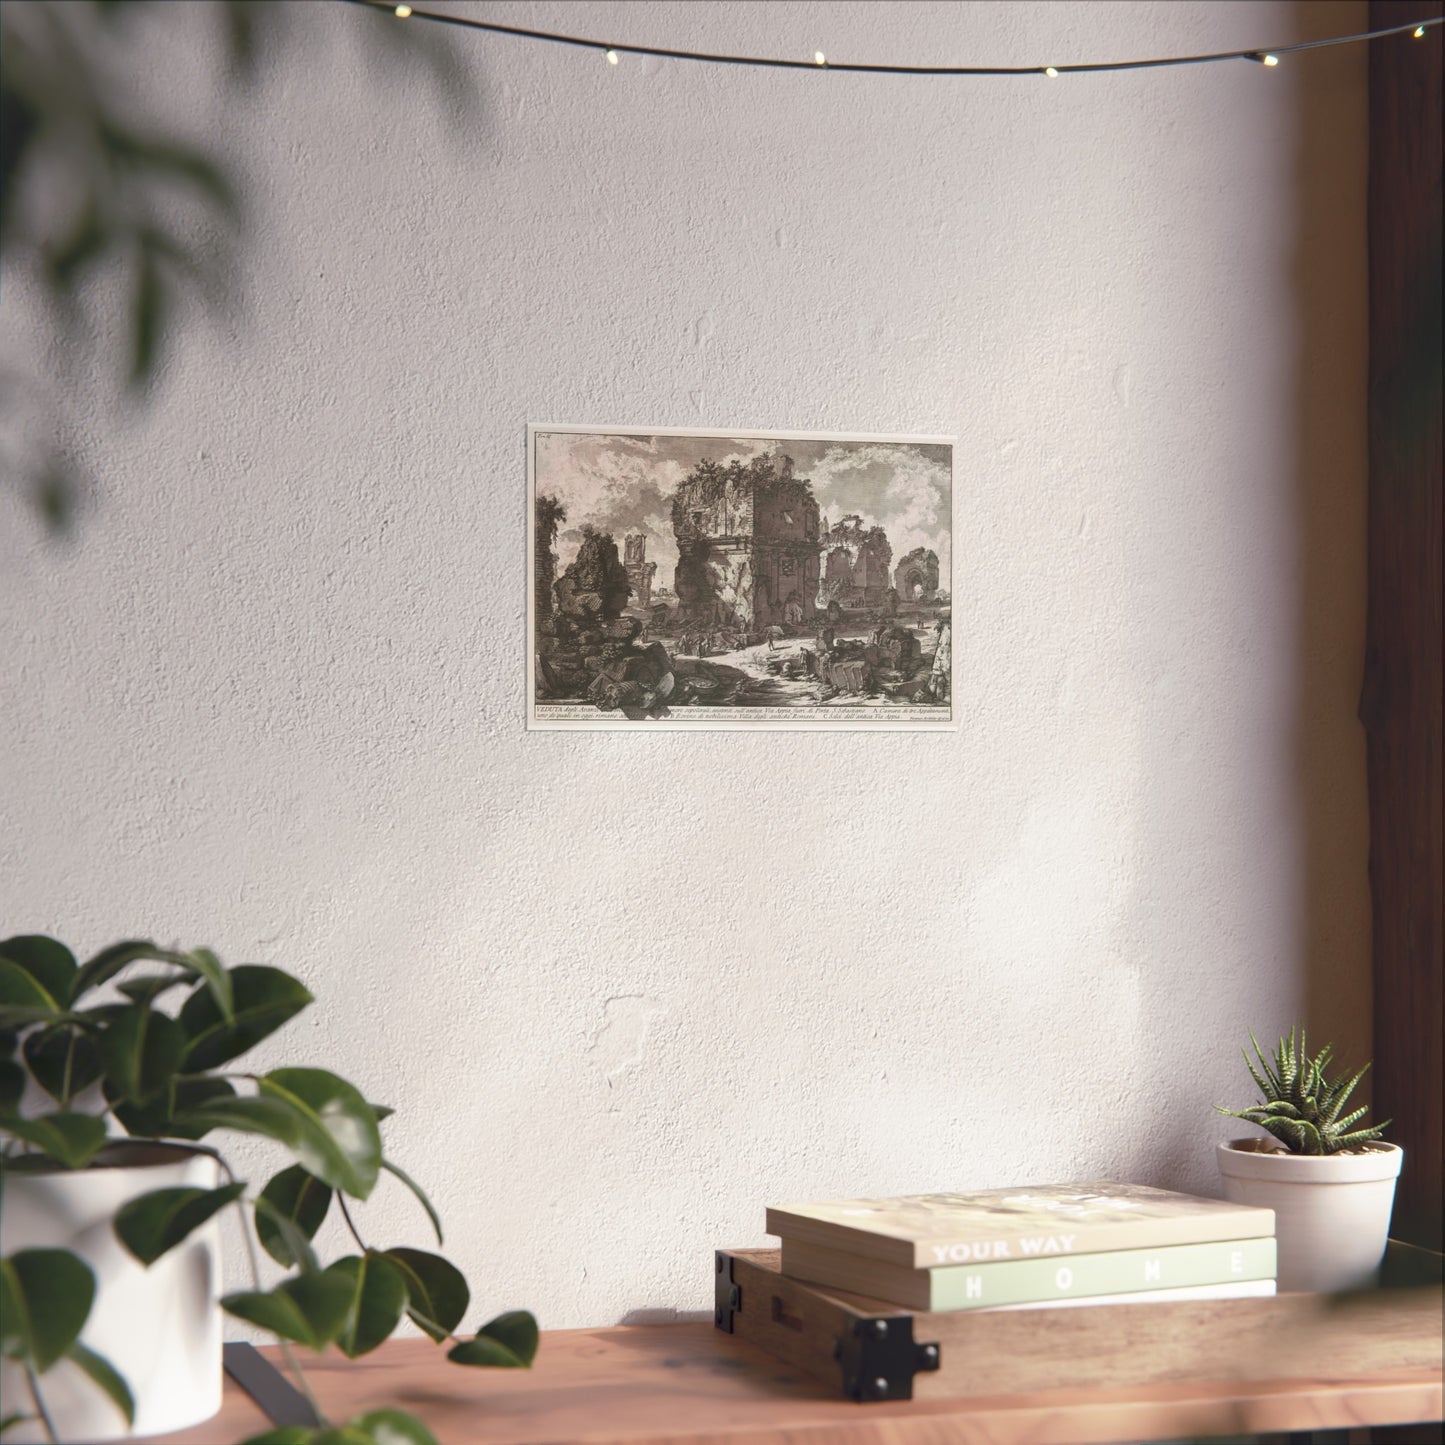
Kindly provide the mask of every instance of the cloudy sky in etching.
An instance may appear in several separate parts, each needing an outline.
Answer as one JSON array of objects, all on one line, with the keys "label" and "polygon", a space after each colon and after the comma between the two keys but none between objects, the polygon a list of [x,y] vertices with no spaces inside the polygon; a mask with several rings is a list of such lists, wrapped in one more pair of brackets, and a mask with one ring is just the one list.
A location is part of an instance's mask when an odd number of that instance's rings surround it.
[{"label": "cloudy sky in etching", "polygon": [[916,546],[930,548],[938,554],[942,579],[950,577],[951,485],[950,447],[917,443],[745,438],[725,436],[627,436],[609,433],[536,433],[536,491],[557,497],[567,516],[558,538],[559,569],[574,559],[584,524],[612,533],[619,543],[629,531],[647,536],[647,557],[658,564],[656,586],[671,587],[678,554],[671,523],[670,498],[678,482],[704,457],[723,465],[769,452],[793,457],[796,475],[809,479],[827,524],[852,513],[887,532],[895,564]]}]

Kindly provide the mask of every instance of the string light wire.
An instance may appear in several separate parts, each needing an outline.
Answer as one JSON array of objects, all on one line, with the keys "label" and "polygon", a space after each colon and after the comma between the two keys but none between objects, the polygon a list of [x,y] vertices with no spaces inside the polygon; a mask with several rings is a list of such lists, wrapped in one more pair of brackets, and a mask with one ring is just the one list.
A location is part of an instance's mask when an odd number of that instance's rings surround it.
[{"label": "string light wire", "polygon": [[894,65],[824,61],[819,51],[813,59],[788,59],[694,51],[606,41],[509,25],[377,0],[343,0],[347,3],[391,15],[511,37],[590,50],[604,56],[613,65],[619,55],[634,55],[726,66],[872,74],[955,76],[1006,76],[1039,75],[1055,78],[1061,75],[1151,69],[1242,60],[1275,67],[1283,57],[1310,50],[1371,41],[1407,33],[1420,40],[1428,30],[1445,24],[1445,16],[1387,28],[1284,45],[1203,54],[1111,62],[1006,67]]}]

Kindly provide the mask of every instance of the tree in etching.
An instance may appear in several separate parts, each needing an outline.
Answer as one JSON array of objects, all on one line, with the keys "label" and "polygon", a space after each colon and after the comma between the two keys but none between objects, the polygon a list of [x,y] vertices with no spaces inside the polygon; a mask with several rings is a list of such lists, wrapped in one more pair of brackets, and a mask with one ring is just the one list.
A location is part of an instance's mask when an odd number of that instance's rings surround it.
[{"label": "tree in etching", "polygon": [[560,601],[564,593],[573,600],[577,610],[595,611],[605,619],[616,619],[626,607],[631,588],[625,566],[619,556],[613,535],[583,525],[583,540],[576,557],[564,572],[556,587]]},{"label": "tree in etching", "polygon": [[559,526],[566,518],[566,511],[555,497],[539,493],[536,500],[535,537],[535,589],[534,602],[537,619],[541,621],[551,616],[556,567],[555,540]]}]

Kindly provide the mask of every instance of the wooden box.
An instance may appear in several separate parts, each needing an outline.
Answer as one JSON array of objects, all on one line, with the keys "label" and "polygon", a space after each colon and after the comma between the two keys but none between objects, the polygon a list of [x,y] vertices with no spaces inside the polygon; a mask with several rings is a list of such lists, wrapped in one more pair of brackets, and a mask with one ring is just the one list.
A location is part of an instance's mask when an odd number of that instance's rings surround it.
[{"label": "wooden box", "polygon": [[1105,1305],[1030,1310],[922,1312],[793,1280],[780,1274],[777,1250],[718,1251],[715,1324],[820,1379],[845,1398],[861,1402],[1006,1394],[1070,1388],[1118,1388],[1178,1382],[1348,1378],[1394,1371],[1442,1369],[1442,1255],[1392,1242],[1376,1289],[1340,1296],[1293,1293],[1264,1298]]}]

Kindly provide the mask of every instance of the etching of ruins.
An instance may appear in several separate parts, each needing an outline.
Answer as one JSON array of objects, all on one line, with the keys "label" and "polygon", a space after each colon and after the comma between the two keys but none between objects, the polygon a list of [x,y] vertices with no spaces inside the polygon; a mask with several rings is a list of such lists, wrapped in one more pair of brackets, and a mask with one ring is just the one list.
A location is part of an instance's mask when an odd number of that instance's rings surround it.
[{"label": "etching of ruins", "polygon": [[531,432],[533,499],[531,722],[537,725],[699,721],[722,726],[786,717],[786,725],[939,725],[952,717],[951,522],[952,446],[942,442],[867,438],[767,437],[702,433],[639,433],[539,427]]}]

